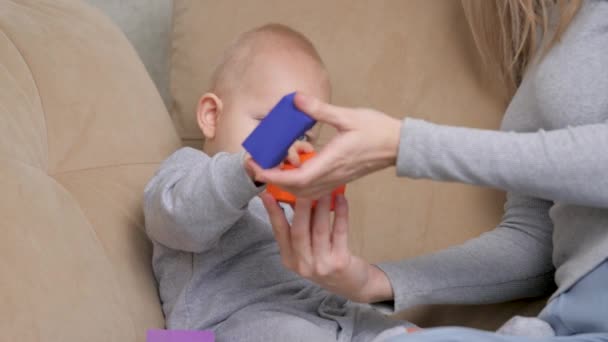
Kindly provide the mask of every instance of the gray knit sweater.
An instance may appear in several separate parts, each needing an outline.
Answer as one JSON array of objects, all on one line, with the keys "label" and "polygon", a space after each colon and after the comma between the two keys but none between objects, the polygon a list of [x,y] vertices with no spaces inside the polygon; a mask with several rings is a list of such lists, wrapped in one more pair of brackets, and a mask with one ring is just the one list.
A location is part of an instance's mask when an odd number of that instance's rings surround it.
[{"label": "gray knit sweater", "polygon": [[532,64],[506,112],[500,132],[437,125],[414,119],[406,119],[403,123],[397,163],[398,175],[409,177],[461,182],[504,189],[508,192],[504,216],[497,228],[461,245],[437,253],[398,262],[379,264],[389,277],[395,293],[393,309],[397,311],[416,304],[445,303],[490,303],[544,294],[558,286],[554,296],[566,290],[585,274],[608,257],[608,1],[587,0],[559,43],[553,47],[543,59]]}]

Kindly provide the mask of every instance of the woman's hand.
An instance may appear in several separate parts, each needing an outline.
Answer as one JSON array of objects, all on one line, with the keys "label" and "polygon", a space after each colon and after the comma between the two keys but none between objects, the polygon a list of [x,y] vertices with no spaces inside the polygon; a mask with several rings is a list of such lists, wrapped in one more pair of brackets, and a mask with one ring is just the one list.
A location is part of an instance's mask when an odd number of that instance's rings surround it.
[{"label": "woman's hand", "polygon": [[336,198],[335,209],[335,217],[332,224],[330,209],[331,196],[324,196],[319,199],[316,208],[312,209],[312,201],[305,199],[298,199],[295,206],[295,213],[291,227],[282,210],[274,199],[268,193],[263,193],[261,197],[269,214],[274,234],[280,248],[282,260],[285,267],[314,282],[332,292],[358,302],[376,302],[391,299],[393,295],[391,286],[385,274],[378,268],[351,254],[348,245],[348,209],[346,200],[343,195]]},{"label": "woman's hand", "polygon": [[370,173],[395,164],[399,140],[401,122],[380,112],[369,109],[357,109],[337,107],[298,93],[295,99],[296,105],[302,110],[318,121],[327,123],[337,128],[337,134],[316,156],[296,170],[282,171],[276,168],[265,170],[261,168],[251,160],[248,165],[253,171],[257,181],[275,184],[294,194],[299,197],[316,198],[329,193],[336,187]]}]

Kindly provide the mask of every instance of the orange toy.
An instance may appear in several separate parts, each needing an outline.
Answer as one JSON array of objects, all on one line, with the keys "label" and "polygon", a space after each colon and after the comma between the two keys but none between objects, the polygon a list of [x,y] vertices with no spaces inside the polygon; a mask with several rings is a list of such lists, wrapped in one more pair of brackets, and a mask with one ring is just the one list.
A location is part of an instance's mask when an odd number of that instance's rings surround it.
[{"label": "orange toy", "polygon": [[[290,204],[293,207],[296,201],[296,197],[292,194],[286,191],[275,185],[267,184],[266,191],[272,195],[277,201]],[[332,198],[330,210],[331,208],[332,212],[335,208],[335,201],[336,195],[343,195],[345,192],[345,185],[341,185],[335,189],[332,193]],[[299,155],[301,164],[315,156],[315,152],[304,153],[306,152],[300,152]],[[298,168],[286,161],[281,167],[281,170],[292,170]],[[313,202],[313,207],[316,206],[316,201]]]}]

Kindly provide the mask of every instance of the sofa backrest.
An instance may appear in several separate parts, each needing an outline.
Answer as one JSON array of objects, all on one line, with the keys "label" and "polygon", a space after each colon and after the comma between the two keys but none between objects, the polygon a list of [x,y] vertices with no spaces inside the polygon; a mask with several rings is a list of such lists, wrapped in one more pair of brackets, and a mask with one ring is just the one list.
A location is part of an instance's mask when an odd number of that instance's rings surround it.
[{"label": "sofa backrest", "polygon": [[12,0],[0,2],[0,189],[0,278],[0,319],[1,341],[144,341],[146,328],[162,327],[164,323],[150,266],[151,248],[144,234],[141,201],[143,187],[161,161],[180,144],[160,97],[139,59],[121,31],[99,12],[78,1],[62,0]]}]

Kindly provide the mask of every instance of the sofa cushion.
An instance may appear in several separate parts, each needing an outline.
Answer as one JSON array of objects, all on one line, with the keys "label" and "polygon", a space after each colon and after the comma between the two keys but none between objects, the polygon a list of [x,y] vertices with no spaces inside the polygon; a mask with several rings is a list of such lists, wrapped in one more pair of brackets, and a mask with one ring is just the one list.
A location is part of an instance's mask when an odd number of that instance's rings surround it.
[{"label": "sofa cushion", "polygon": [[1,298],[0,319],[3,339],[14,341],[144,341],[146,329],[164,325],[151,267],[151,247],[144,234],[141,202],[143,187],[163,159],[179,146],[179,141],[160,97],[138,57],[122,33],[101,13],[78,1],[64,0],[13,0],[0,2],[0,187],[0,213],[3,237],[0,241]]},{"label": "sofa cushion", "polygon": [[[239,33],[265,23],[276,22],[287,24],[307,35],[317,47],[330,72],[334,91],[333,103],[347,106],[371,106],[399,118],[410,116],[426,119],[438,123],[496,129],[505,109],[504,89],[487,77],[482,68],[459,1],[390,1],[314,0],[297,2],[273,0],[261,2],[190,0],[175,0],[174,8],[172,47],[171,90],[174,101],[171,114],[183,140],[190,145],[201,147],[202,143],[195,119],[194,111],[198,98],[208,87],[210,75],[224,48]],[[350,185],[346,193],[351,205],[351,243],[355,251],[372,261],[399,259],[434,251],[466,240],[494,227],[501,217],[504,196],[501,192],[464,185],[439,183],[396,178],[394,168],[364,178]],[[456,324],[493,329],[514,312],[538,310],[538,303],[519,302],[506,305],[481,307],[425,307],[412,309],[404,316],[425,326]],[[333,131],[324,127],[321,141],[327,141]]]}]

